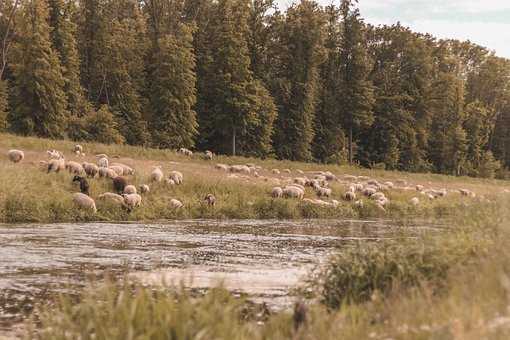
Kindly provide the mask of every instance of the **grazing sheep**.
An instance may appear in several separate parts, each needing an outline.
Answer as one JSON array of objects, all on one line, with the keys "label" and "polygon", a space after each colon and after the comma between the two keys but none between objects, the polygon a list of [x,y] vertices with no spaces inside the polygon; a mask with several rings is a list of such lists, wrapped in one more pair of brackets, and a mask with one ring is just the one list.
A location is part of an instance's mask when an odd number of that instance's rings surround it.
[{"label": "grazing sheep", "polygon": [[95,202],[92,198],[87,195],[83,193],[74,193],[73,196],[73,202],[82,208],[91,210],[95,213],[97,212],[97,208],[96,207]]},{"label": "grazing sheep", "polygon": [[332,190],[330,188],[326,188],[322,187],[317,190],[316,191],[317,196],[320,197],[330,197],[332,193]]},{"label": "grazing sheep", "polygon": [[99,159],[104,158],[108,159],[108,156],[106,154],[102,153],[103,154],[98,154],[94,156]]},{"label": "grazing sheep", "polygon": [[56,150],[52,149],[53,150],[47,150],[47,152],[49,159],[60,159],[64,158],[63,154],[60,152]]},{"label": "grazing sheep", "polygon": [[397,180],[396,181],[397,185],[402,186],[407,186],[407,181],[403,179],[399,179]]},{"label": "grazing sheep", "polygon": [[113,163],[110,165],[110,169],[112,167],[118,167],[122,168],[122,174],[118,174],[121,175],[125,175],[123,176],[130,175],[134,175],[135,172],[134,169],[124,164],[120,163]]},{"label": "grazing sheep", "polygon": [[66,168],[66,164],[64,159],[63,158],[61,159],[51,159],[48,163],[47,169],[47,173],[53,172],[57,172],[57,173],[64,170]]},{"label": "grazing sheep", "polygon": [[118,176],[122,176],[124,173],[124,169],[120,166],[114,165],[110,165],[108,169],[110,169],[114,171]]},{"label": "grazing sheep", "polygon": [[193,155],[193,152],[190,150],[186,148],[179,148],[177,152],[190,157]]},{"label": "grazing sheep", "polygon": [[79,182],[80,186],[80,189],[81,193],[85,194],[88,196],[90,196],[89,189],[89,184],[87,180],[83,177],[76,175],[73,178],[72,182]]},{"label": "grazing sheep", "polygon": [[367,176],[359,176],[358,175],[357,180],[362,181],[368,181],[370,178]]},{"label": "grazing sheep", "polygon": [[233,165],[229,168],[230,172],[237,173],[243,173],[248,175],[251,174],[251,168],[245,165]]},{"label": "grazing sheep", "polygon": [[73,149],[73,152],[78,155],[83,154],[83,147],[81,145],[77,144],[76,144]]},{"label": "grazing sheep", "polygon": [[299,169],[297,169],[296,172],[301,175],[305,174],[303,173],[305,172]]},{"label": "grazing sheep", "polygon": [[206,205],[213,206],[214,206],[216,202],[216,200],[215,196],[211,194],[207,194],[204,199],[204,201],[208,204]]},{"label": "grazing sheep", "polygon": [[283,195],[283,189],[280,187],[275,187],[272,189],[271,196],[274,198],[281,198]]},{"label": "grazing sheep", "polygon": [[328,171],[325,174],[324,172],[325,179],[328,181],[334,181],[338,180],[337,176],[332,173]]},{"label": "grazing sheep", "polygon": [[291,174],[291,170],[289,169],[283,169],[282,172],[287,174]]},{"label": "grazing sheep", "polygon": [[272,169],[271,172],[272,173],[276,175],[279,175],[280,174],[280,170],[276,169]]},{"label": "grazing sheep", "polygon": [[141,185],[140,186],[140,193],[145,194],[143,193],[148,193],[150,192],[150,188],[149,185],[145,184]]},{"label": "grazing sheep", "polygon": [[367,184],[371,186],[377,187],[381,185],[380,184],[377,180],[373,179],[371,179],[367,181]]},{"label": "grazing sheep", "polygon": [[460,189],[459,191],[461,195],[471,197],[475,197],[476,195],[475,193],[467,189]]},{"label": "grazing sheep", "polygon": [[380,192],[377,192],[375,193],[371,195],[370,194],[370,198],[373,200],[377,200],[375,201],[379,200],[387,198],[386,197],[384,193]]},{"label": "grazing sheep", "polygon": [[142,199],[140,195],[135,193],[131,193],[133,194],[121,194],[124,199],[123,205],[126,207],[129,212],[131,212],[135,207],[139,207],[141,204]]},{"label": "grazing sheep", "polygon": [[369,197],[377,192],[375,188],[371,187],[366,187],[365,189],[364,187],[363,193],[364,195]]},{"label": "grazing sheep", "polygon": [[283,197],[288,198],[294,198],[303,199],[304,197],[304,192],[301,188],[294,186],[288,186],[283,189]]},{"label": "grazing sheep", "polygon": [[340,202],[336,200],[331,200],[331,203],[333,207],[338,207],[340,204]]},{"label": "grazing sheep", "polygon": [[215,165],[215,168],[219,170],[228,171],[229,171],[229,166],[225,164],[223,164],[219,163]]},{"label": "grazing sheep", "polygon": [[343,178],[346,181],[352,181],[352,182],[357,180],[357,177],[352,175],[344,175]]},{"label": "grazing sheep", "polygon": [[24,158],[24,152],[20,150],[12,149],[13,150],[9,150],[7,154],[10,161],[14,163],[18,163],[22,161]]},{"label": "grazing sheep", "polygon": [[178,209],[183,207],[183,203],[180,201],[176,199],[171,199],[169,203],[170,207],[174,209]]},{"label": "grazing sheep", "polygon": [[109,163],[108,158],[102,157],[98,159],[97,164],[100,168],[107,168],[109,167]]},{"label": "grazing sheep", "polygon": [[98,196],[98,199],[106,199],[111,201],[115,203],[122,204],[124,203],[124,197],[115,193],[107,192],[104,193]]},{"label": "grazing sheep", "polygon": [[354,202],[354,206],[359,207],[357,208],[362,208],[364,207],[364,203],[363,200],[359,199],[361,200],[358,200]]},{"label": "grazing sheep", "polygon": [[168,177],[165,181],[167,185],[168,185],[172,186],[176,184],[175,181],[169,178]]},{"label": "grazing sheep", "polygon": [[160,182],[163,180],[164,176],[161,166],[156,166],[158,167],[154,167],[154,168],[150,175],[151,181],[156,182]]},{"label": "grazing sheep", "polygon": [[128,195],[131,194],[136,194],[137,192],[137,190],[135,186],[133,185],[129,185],[125,186],[123,193]]},{"label": "grazing sheep", "polygon": [[394,183],[389,181],[385,182],[384,181],[383,185],[390,189],[393,189],[394,187]]},{"label": "grazing sheep", "polygon": [[118,176],[116,172],[113,170],[109,168],[100,167],[98,171],[99,175],[99,177],[104,177],[113,179],[114,178]]},{"label": "grazing sheep", "polygon": [[126,178],[119,176],[118,176],[112,179],[112,181],[114,190],[119,194],[121,194],[123,193],[126,186],[127,186],[127,182]]},{"label": "grazing sheep", "polygon": [[354,191],[348,190],[350,191],[347,191],[344,195],[344,199],[347,201],[352,201],[356,200],[356,195]]},{"label": "grazing sheep", "polygon": [[211,151],[207,150],[206,150],[204,154],[204,159],[207,160],[213,160],[213,153]]},{"label": "grazing sheep", "polygon": [[77,175],[83,174],[85,172],[83,166],[80,164],[74,161],[69,161],[65,163],[65,169],[68,170],[69,173]]},{"label": "grazing sheep", "polygon": [[82,162],[82,166],[85,172],[88,177],[93,178],[97,175],[99,171],[99,167],[96,164],[84,162],[83,164]]},{"label": "grazing sheep", "polygon": [[175,184],[178,185],[182,184],[183,180],[183,175],[181,172],[177,171],[171,171],[169,175],[169,179],[174,181]]},{"label": "grazing sheep", "polygon": [[414,206],[418,206],[420,201],[419,202],[419,198],[417,197],[413,197],[410,201],[410,203]]},{"label": "grazing sheep", "polygon": [[297,187],[303,191],[304,193],[305,191],[305,187],[299,184],[293,183],[286,186],[292,186]]},{"label": "grazing sheep", "polygon": [[422,185],[416,185],[416,191],[419,191],[420,192],[424,190],[424,186]]},{"label": "grazing sheep", "polygon": [[295,178],[294,179],[294,183],[299,184],[303,186],[306,186],[308,181],[307,178],[299,177]]}]

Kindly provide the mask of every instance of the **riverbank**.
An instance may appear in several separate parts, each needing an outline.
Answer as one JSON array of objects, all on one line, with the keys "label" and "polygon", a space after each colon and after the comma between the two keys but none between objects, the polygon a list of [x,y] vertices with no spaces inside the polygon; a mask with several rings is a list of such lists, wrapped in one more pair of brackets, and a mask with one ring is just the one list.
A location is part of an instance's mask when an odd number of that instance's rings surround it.
[{"label": "riverbank", "polygon": [[[419,217],[430,218],[461,215],[477,206],[492,203],[510,192],[510,183],[503,181],[465,178],[428,174],[416,174],[364,169],[353,167],[221,156],[207,162],[199,155],[188,157],[169,150],[158,150],[139,147],[82,143],[86,157],[78,157],[71,152],[75,143],[68,141],[57,141],[4,134],[0,135],[0,197],[0,222],[8,223],[41,222],[126,221],[148,221],[197,218],[220,219],[284,219],[385,217],[392,218]],[[105,153],[115,162],[126,164],[135,169],[135,174],[127,179],[132,185],[150,184],[151,192],[143,196],[142,206],[130,212],[120,207],[97,199],[100,194],[112,190],[111,179],[89,179],[91,195],[96,201],[98,212],[94,214],[75,207],[71,197],[79,188],[71,183],[72,175],[66,172],[46,174],[39,164],[40,160],[47,160],[47,149],[55,149],[63,152],[67,160],[97,162],[96,154]],[[338,180],[328,182],[333,194],[318,204],[309,201],[318,199],[311,188],[306,189],[305,200],[272,198],[271,190],[274,186],[292,182],[297,177],[313,178],[320,171],[333,173]],[[361,206],[344,200],[344,194],[355,180],[345,180],[352,176],[374,179],[380,182],[404,183],[384,190],[389,202],[383,209],[359,192],[357,197],[364,202]],[[149,177],[153,167],[161,165],[166,174],[174,170],[182,172],[185,180],[182,185],[169,186],[162,183],[150,183]],[[222,171],[215,168],[216,163],[229,164],[252,164],[259,169],[256,176]],[[6,152],[12,148],[25,151],[25,159],[20,163],[14,164],[7,159]],[[418,185],[431,190],[445,190],[447,196],[431,199],[414,189]],[[209,193],[217,198],[215,207],[207,206],[202,199]],[[168,203],[173,197],[184,204],[183,208],[173,210]],[[475,193],[476,197],[463,196],[459,192],[460,188]],[[419,198],[419,204],[410,203],[413,197]]]}]

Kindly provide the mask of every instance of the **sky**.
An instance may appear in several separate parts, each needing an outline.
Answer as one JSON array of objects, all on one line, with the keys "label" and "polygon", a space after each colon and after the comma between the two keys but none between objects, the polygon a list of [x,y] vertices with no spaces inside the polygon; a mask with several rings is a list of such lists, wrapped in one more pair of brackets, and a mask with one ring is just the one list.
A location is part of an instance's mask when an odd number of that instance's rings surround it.
[{"label": "sky", "polygon": [[[439,38],[452,38],[462,40],[469,40],[496,52],[498,56],[510,58],[510,0],[359,0],[359,8],[366,22],[373,24],[392,24],[400,21],[402,25],[410,27],[414,32],[429,33]],[[290,0],[277,0],[283,10],[294,2]],[[333,3],[337,4],[341,1],[318,0],[323,6]]]}]

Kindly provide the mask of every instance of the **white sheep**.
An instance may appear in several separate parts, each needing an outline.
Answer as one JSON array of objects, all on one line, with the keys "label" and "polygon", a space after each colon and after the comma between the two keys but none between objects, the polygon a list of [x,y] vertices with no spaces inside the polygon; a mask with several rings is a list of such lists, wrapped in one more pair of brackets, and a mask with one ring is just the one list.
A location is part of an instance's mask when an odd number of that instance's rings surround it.
[{"label": "white sheep", "polygon": [[108,169],[109,169],[115,172],[117,176],[122,176],[124,174],[124,170],[121,166],[115,165],[110,165]]},{"label": "white sheep", "polygon": [[122,204],[124,203],[124,197],[115,193],[110,192],[106,192],[98,196],[99,199],[102,199],[109,200],[115,203]]},{"label": "white sheep", "polygon": [[303,171],[299,169],[297,169],[296,172],[301,175],[304,175],[304,171]]},{"label": "white sheep", "polygon": [[304,192],[301,188],[294,186],[286,186],[283,190],[283,196],[286,198],[294,198],[303,199],[304,197]]},{"label": "white sheep", "polygon": [[204,154],[204,159],[207,160],[213,160],[213,153],[211,151],[207,150],[206,150]]},{"label": "white sheep", "polygon": [[62,153],[54,149],[50,149],[52,150],[47,150],[47,152],[49,159],[62,159],[64,157]]},{"label": "white sheep", "polygon": [[125,175],[123,176],[130,175],[134,175],[135,172],[134,169],[133,169],[127,165],[120,163],[112,163],[111,165],[110,163],[110,168],[114,167],[118,167],[122,168],[122,173],[118,175]]},{"label": "white sheep", "polygon": [[99,175],[99,177],[104,177],[113,179],[114,178],[118,176],[116,172],[112,169],[108,168],[100,167],[98,171]]},{"label": "white sheep", "polygon": [[73,149],[73,152],[78,155],[83,154],[83,146],[78,144],[76,144]]},{"label": "white sheep", "polygon": [[337,176],[332,173],[329,171],[328,171],[324,173],[324,175],[327,181],[334,181],[338,180]]},{"label": "white sheep", "polygon": [[229,171],[229,166],[225,164],[223,164],[219,163],[215,165],[215,168],[219,170],[225,171]]},{"label": "white sheep", "polygon": [[94,178],[98,173],[99,172],[99,168],[96,164],[85,162],[81,164],[83,168],[88,177]]},{"label": "white sheep", "polygon": [[377,190],[375,188],[371,187],[367,187],[363,189],[363,193],[364,195],[369,197],[377,192]]},{"label": "white sheep", "polygon": [[140,195],[135,193],[131,193],[133,194],[123,194],[122,196],[124,199],[123,205],[130,211],[136,207],[138,207],[141,205],[142,199]]},{"label": "white sheep", "polygon": [[393,182],[389,181],[385,182],[384,181],[383,185],[390,189],[393,189],[395,185],[394,184]]},{"label": "white sheep", "polygon": [[424,190],[424,186],[422,185],[416,185],[416,191],[422,192]]},{"label": "white sheep", "polygon": [[150,175],[151,181],[156,182],[160,182],[163,180],[164,176],[161,166],[156,166],[158,167],[154,167],[154,168]]},{"label": "white sheep", "polygon": [[332,189],[328,188],[320,187],[322,188],[317,189],[316,192],[317,196],[320,197],[330,197],[332,193]]},{"label": "white sheep", "polygon": [[108,156],[106,154],[103,153],[99,154],[95,155],[95,157],[99,159],[104,158],[108,159]]},{"label": "white sheep", "polygon": [[140,193],[145,194],[143,193],[148,193],[150,192],[150,188],[149,185],[145,184],[141,185],[140,186]]},{"label": "white sheep", "polygon": [[351,190],[347,191],[344,195],[344,199],[347,201],[352,201],[356,200],[356,195],[354,191]]},{"label": "white sheep", "polygon": [[177,152],[190,157],[193,155],[193,152],[190,150],[186,148],[179,148]]},{"label": "white sheep", "polygon": [[84,169],[82,165],[74,161],[68,161],[65,165],[65,169],[69,171],[69,173],[77,175],[84,173]]},{"label": "white sheep", "polygon": [[174,209],[178,209],[183,207],[183,203],[180,201],[176,199],[174,199],[172,198],[169,203],[170,207]]},{"label": "white sheep", "polygon": [[124,194],[130,195],[131,194],[136,194],[137,192],[137,190],[135,186],[133,185],[127,185],[124,189]]},{"label": "white sheep", "polygon": [[10,161],[14,163],[16,163],[21,162],[24,158],[24,152],[20,150],[12,149],[13,150],[9,150],[7,154]]},{"label": "white sheep", "polygon": [[359,207],[357,208],[362,208],[364,207],[364,203],[363,200],[359,199],[361,200],[358,200],[354,202],[354,206]]},{"label": "white sheep", "polygon": [[306,186],[308,181],[308,179],[303,177],[296,177],[298,178],[294,178],[294,183],[299,184],[303,186]]},{"label": "white sheep", "polygon": [[97,208],[96,207],[95,202],[92,198],[85,194],[81,193],[74,193],[73,196],[73,202],[82,208],[91,210],[95,213],[97,212]]},{"label": "white sheep", "polygon": [[239,173],[243,173],[247,175],[251,174],[251,168],[245,165],[233,165],[229,168],[230,172]]},{"label": "white sheep", "polygon": [[414,206],[418,206],[420,202],[418,197],[413,197],[410,201],[410,203]]},{"label": "white sheep", "polygon": [[279,175],[280,174],[280,170],[278,169],[272,169],[271,172],[272,173],[276,175]]},{"label": "white sheep", "polygon": [[107,168],[109,167],[109,163],[108,158],[102,157],[98,159],[97,164],[100,168]]},{"label": "white sheep", "polygon": [[289,169],[283,169],[282,172],[287,174],[291,174],[291,170]]},{"label": "white sheep", "polygon": [[271,194],[272,197],[275,198],[281,198],[283,195],[283,189],[280,187],[273,187]]},{"label": "white sheep", "polygon": [[173,182],[175,181],[169,178],[168,178],[166,179],[165,180],[166,184],[172,186],[176,184],[177,183]]},{"label": "white sheep", "polygon": [[178,185],[182,184],[183,180],[183,175],[181,172],[177,171],[171,171],[169,175],[169,179],[174,181],[175,184]]},{"label": "white sheep", "polygon": [[47,173],[54,172],[60,172],[61,170],[63,171],[66,167],[65,159],[61,158],[63,159],[51,159],[48,163],[47,169]]},{"label": "white sheep", "polygon": [[380,192],[377,192],[370,195],[370,199],[378,201],[378,200],[385,199],[386,197],[384,193]]}]

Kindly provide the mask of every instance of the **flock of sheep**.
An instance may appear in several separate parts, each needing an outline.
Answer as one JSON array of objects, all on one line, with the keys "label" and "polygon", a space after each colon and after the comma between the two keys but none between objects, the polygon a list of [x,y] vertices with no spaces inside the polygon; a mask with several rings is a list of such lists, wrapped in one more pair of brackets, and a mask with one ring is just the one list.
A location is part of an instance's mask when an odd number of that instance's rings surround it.
[{"label": "flock of sheep", "polygon": [[[129,176],[134,175],[136,171],[129,166],[121,163],[111,163],[107,154],[100,154],[96,155],[97,163],[66,161],[62,152],[55,150],[47,150],[48,160],[40,161],[38,165],[48,173],[66,171],[75,176],[71,179],[73,183],[79,183],[80,191],[73,194],[72,199],[76,205],[82,208],[97,213],[96,201],[90,196],[89,187],[90,189],[89,180],[96,178],[104,178],[112,180],[112,188],[114,192],[106,192],[99,195],[97,199],[106,200],[118,204],[130,211],[140,206],[142,201],[142,194],[150,193],[150,188],[149,184],[141,184],[138,189],[133,185],[129,183]],[[184,175],[178,171],[171,171],[165,178],[161,166],[155,166],[150,174],[149,179],[152,183],[163,182],[169,185],[179,185],[183,183]],[[14,149],[8,151],[8,156],[11,161],[15,163],[21,162],[25,157],[23,151]],[[169,202],[170,207],[176,209],[183,207],[183,203],[173,197]],[[215,206],[216,198],[211,194],[207,194],[204,199],[205,203],[210,206]],[[75,145],[73,152],[78,156],[85,156],[82,145]],[[206,153],[205,155],[206,159],[210,153]]]},{"label": "flock of sheep", "polygon": [[[236,178],[257,179],[275,184],[270,193],[272,198],[297,199],[315,205],[337,207],[341,202],[331,199],[333,192],[330,183],[336,182],[344,185],[348,189],[340,196],[346,201],[353,202],[354,206],[363,207],[364,203],[363,197],[373,201],[376,207],[383,211],[390,201],[386,193],[392,189],[416,191],[428,199],[432,200],[447,196],[447,189],[426,189],[421,185],[410,186],[405,180],[398,180],[394,183],[389,181],[383,182],[364,176],[345,175],[341,178],[328,171],[304,172],[300,170],[294,171],[300,176],[292,178],[290,169],[279,170],[275,169],[267,171],[260,166],[253,164],[236,165],[216,164],[215,169],[229,173],[229,177]],[[106,192],[99,195],[98,199],[111,201],[119,204],[130,211],[141,205],[142,199],[141,195],[150,192],[150,184],[143,184],[137,189],[134,185],[130,185],[128,178],[135,173],[134,169],[122,163],[112,163],[106,154],[96,155],[96,163],[65,161],[64,155],[56,150],[47,150],[49,161],[41,161],[40,166],[45,169],[47,173],[67,170],[74,175],[73,182],[79,183],[80,192],[73,194],[73,201],[82,208],[97,212],[95,201],[90,197],[88,181],[97,177],[111,179],[113,192]],[[164,182],[168,185],[179,185],[183,183],[183,174],[178,171],[171,171],[166,177],[161,166],[154,166],[148,180],[152,183]],[[24,153],[20,150],[10,150],[7,155],[12,162],[17,163],[24,159]],[[210,206],[215,206],[216,198],[211,194],[207,194],[203,201]],[[177,209],[183,207],[183,202],[173,198],[169,202],[171,208]],[[76,144],[73,150],[76,156],[84,156],[83,147]],[[182,147],[176,152],[189,157],[193,156],[193,152]],[[466,189],[459,189],[459,193],[464,196],[475,197],[475,193]],[[213,153],[207,150],[201,157],[206,160],[213,160]],[[410,204],[416,206],[420,205],[420,198],[416,196],[410,199]],[[314,198],[304,198],[308,188],[313,192]],[[269,172],[271,176],[260,176],[263,171]]]}]

